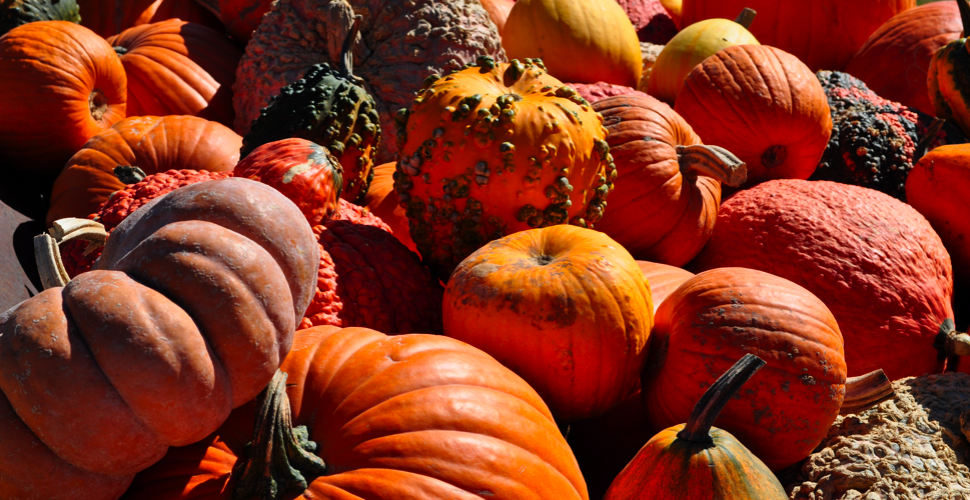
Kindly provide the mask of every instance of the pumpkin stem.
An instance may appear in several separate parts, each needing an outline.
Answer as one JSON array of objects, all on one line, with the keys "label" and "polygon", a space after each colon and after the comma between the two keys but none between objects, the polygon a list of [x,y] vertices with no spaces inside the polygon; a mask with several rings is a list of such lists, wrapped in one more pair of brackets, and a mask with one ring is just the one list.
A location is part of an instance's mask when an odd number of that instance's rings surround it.
[{"label": "pumpkin stem", "polygon": [[881,368],[872,372],[855,377],[849,377],[845,384],[846,393],[840,411],[840,415],[854,414],[859,413],[895,396],[895,391],[891,382]]},{"label": "pumpkin stem", "polygon": [[143,170],[136,166],[129,166],[117,165],[113,170],[114,175],[122,182],[127,185],[135,184],[145,179],[147,175]]},{"label": "pumpkin stem", "polygon": [[292,427],[290,406],[286,391],[287,374],[278,369],[271,382],[257,397],[257,410],[254,434],[248,460],[241,466],[242,470],[233,492],[233,499],[245,499],[255,497],[265,500],[278,500],[288,491],[296,489],[305,490],[309,482],[327,473],[327,467],[323,460],[313,453],[317,448],[316,442],[310,441],[306,426]]},{"label": "pumpkin stem", "polygon": [[957,3],[962,23],[963,29],[961,33],[960,38],[966,37],[967,29],[970,25],[970,4],[968,4],[968,0],[957,0]]},{"label": "pumpkin stem", "polygon": [[914,162],[917,161],[927,153],[930,145],[936,138],[946,121],[946,119],[937,117],[934,120],[928,128],[922,139],[920,140],[915,149]]},{"label": "pumpkin stem", "polygon": [[748,29],[756,16],[756,11],[750,8],[745,7],[742,11],[736,18],[734,22],[742,26],[746,29]]},{"label": "pumpkin stem", "polygon": [[362,80],[353,74],[353,49],[362,21],[362,15],[355,15],[353,24],[342,46],[340,55],[339,70],[342,76],[348,80],[360,83]]},{"label": "pumpkin stem", "polygon": [[709,433],[714,422],[728,402],[751,377],[767,363],[760,358],[749,353],[723,374],[712,384],[696,404],[685,426],[678,434],[678,439],[686,440],[691,442],[713,444],[713,440]]},{"label": "pumpkin stem", "polygon": [[56,220],[47,232],[34,237],[34,252],[39,275],[44,289],[65,286],[70,280],[61,260],[59,245],[75,239],[87,241],[88,245],[84,252],[85,256],[95,249],[104,246],[107,236],[103,225],[93,220],[74,218],[67,218]]},{"label": "pumpkin stem", "polygon": [[695,145],[687,146],[677,145],[676,149],[681,173],[685,175],[692,171],[696,174],[703,175],[714,178],[722,183],[732,187],[739,187],[744,184],[747,178],[746,164],[726,149],[717,146],[703,145]]}]

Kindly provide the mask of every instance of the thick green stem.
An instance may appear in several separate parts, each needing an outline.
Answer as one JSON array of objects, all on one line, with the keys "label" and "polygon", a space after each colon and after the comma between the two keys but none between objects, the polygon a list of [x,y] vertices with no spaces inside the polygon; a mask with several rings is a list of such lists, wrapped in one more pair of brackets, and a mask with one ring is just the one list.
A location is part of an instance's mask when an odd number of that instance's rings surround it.
[{"label": "thick green stem", "polygon": [[317,448],[316,443],[309,440],[307,428],[303,426],[293,428],[289,401],[286,392],[286,373],[278,370],[270,383],[257,398],[257,410],[253,441],[250,446],[249,460],[244,464],[241,476],[233,491],[233,499],[259,498],[265,500],[278,500],[287,492],[293,490],[305,490],[309,482],[325,474],[327,470],[324,461],[313,453]]},{"label": "thick green stem", "polygon": [[750,8],[745,7],[735,20],[736,23],[741,25],[746,29],[748,29],[756,16],[756,11]]},{"label": "thick green stem", "polygon": [[710,433],[711,427],[727,403],[737,392],[766,362],[757,356],[750,354],[746,355],[713,383],[696,404],[684,428],[678,434],[678,438],[696,443],[714,444]]}]

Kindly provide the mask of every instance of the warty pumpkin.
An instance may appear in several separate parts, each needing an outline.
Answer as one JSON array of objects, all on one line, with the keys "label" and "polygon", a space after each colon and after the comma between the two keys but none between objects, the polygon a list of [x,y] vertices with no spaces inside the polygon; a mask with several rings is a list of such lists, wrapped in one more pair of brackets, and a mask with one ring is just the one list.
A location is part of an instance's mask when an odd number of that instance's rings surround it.
[{"label": "warty pumpkin", "polygon": [[454,271],[445,290],[443,317],[445,334],[480,348],[520,375],[537,390],[557,418],[565,422],[601,415],[634,392],[653,320],[653,309],[650,292],[642,273],[630,254],[603,233],[568,225],[522,231],[491,242],[466,258]]},{"label": "warty pumpkin", "polygon": [[638,41],[662,45],[667,43],[677,34],[678,30],[672,17],[661,0],[618,0],[617,2],[626,13],[636,30]]},{"label": "warty pumpkin", "polygon": [[138,166],[146,175],[177,169],[220,171],[232,170],[238,161],[242,138],[223,125],[193,116],[170,115],[162,117],[130,117],[91,138],[68,162],[54,183],[47,218],[48,227],[56,220],[67,217],[84,217],[96,211],[112,193],[126,186],[114,173],[116,166]]},{"label": "warty pumpkin", "polygon": [[794,0],[683,0],[681,26],[687,26],[701,20],[734,16],[744,8],[754,9],[758,14],[758,21],[751,26],[751,32],[762,44],[776,47],[794,55],[813,71],[824,70],[843,70],[850,59],[874,31],[893,16],[915,6],[917,0],[817,0],[809,2]]},{"label": "warty pumpkin", "polygon": [[13,28],[30,22],[58,20],[80,23],[79,8],[75,0],[0,0],[0,35],[4,34]]},{"label": "warty pumpkin", "polygon": [[707,58],[689,73],[673,108],[690,124],[705,143],[725,147],[747,165],[746,188],[769,179],[784,178],[807,179],[814,171],[828,144],[832,130],[832,121],[826,95],[821,85],[809,68],[792,55],[774,47],[755,45],[738,45],[725,48]]},{"label": "warty pumpkin", "polygon": [[698,400],[685,423],[669,427],[651,438],[616,478],[605,495],[603,500],[670,499],[701,498],[715,500],[749,499],[754,500],[784,500],[789,497],[771,470],[728,431],[713,426],[725,406],[765,364],[764,360],[752,354],[747,354],[712,383]]},{"label": "warty pumpkin", "polygon": [[582,83],[593,83],[599,81],[635,88],[641,79],[642,61],[636,30],[622,8],[613,0],[517,0],[509,14],[502,37],[502,44],[510,59],[538,58],[543,60],[551,75],[563,81]]},{"label": "warty pumpkin", "polygon": [[126,79],[123,67],[109,44],[87,28],[67,21],[38,21],[19,26],[0,37],[0,110],[0,157],[10,167],[32,172],[44,176],[55,176],[64,167],[64,163],[93,136],[125,117]]},{"label": "warty pumpkin", "polygon": [[546,73],[541,61],[527,60],[498,63],[488,57],[481,57],[476,64],[445,77],[429,77],[427,86],[418,93],[410,109],[401,110],[398,117],[399,156],[394,186],[409,218],[411,235],[424,260],[440,279],[446,280],[456,265],[486,242],[520,230],[567,223],[590,228],[600,220],[616,175],[601,118],[576,92]]},{"label": "warty pumpkin", "polygon": [[376,102],[382,133],[382,140],[375,158],[377,164],[393,161],[397,150],[395,112],[408,106],[429,75],[447,73],[458,69],[482,55],[488,55],[499,61],[506,61],[496,28],[479,2],[470,0],[417,0],[407,5],[383,0],[277,0],[264,16],[246,49],[237,71],[237,82],[234,88],[234,104],[236,112],[236,131],[245,136],[261,111],[282,88],[303,76],[309,66],[329,62],[333,68],[340,59],[341,48],[354,24],[355,12],[361,15],[360,40],[353,45],[354,70]]},{"label": "warty pumpkin", "polygon": [[767,272],[799,284],[821,299],[833,314],[842,333],[849,377],[882,368],[892,381],[904,377],[944,371],[947,357],[965,342],[953,330],[951,300],[953,283],[950,257],[932,226],[913,207],[872,189],[825,181],[773,180],[735,194],[722,204],[712,237],[688,269],[699,271],[725,267],[743,267]]},{"label": "warty pumpkin", "polygon": [[609,209],[595,227],[620,243],[636,258],[678,266],[686,264],[698,253],[712,233],[721,197],[721,183],[739,187],[746,179],[746,165],[723,148],[703,146],[699,137],[681,116],[665,104],[649,96],[620,96],[599,100],[592,108],[602,114],[608,132],[607,141],[618,173],[616,188],[610,197]]},{"label": "warty pumpkin", "polygon": [[344,41],[339,62],[332,68],[327,62],[309,67],[302,78],[280,90],[252,123],[244,139],[240,155],[245,157],[262,144],[291,137],[303,138],[325,147],[338,158],[343,169],[343,198],[357,204],[366,193],[373,174],[373,162],[381,141],[380,120],[374,98],[364,89],[362,81],[353,74],[353,43],[357,36],[362,17],[357,15],[353,28]]},{"label": "warty pumpkin", "polygon": [[665,44],[652,67],[646,85],[646,92],[665,103],[673,105],[687,77],[696,66],[720,50],[733,45],[758,45],[759,41],[747,30],[754,18],[754,12],[748,9],[744,10],[739,9],[740,14],[733,22],[727,19],[710,19],[697,22],[686,27]]},{"label": "warty pumpkin", "polygon": [[645,96],[646,94],[637,90],[634,88],[602,82],[590,83],[592,84],[576,83],[565,83],[574,90],[590,104],[594,103],[605,98],[620,95],[630,95]]},{"label": "warty pumpkin", "polygon": [[106,40],[117,53],[125,69],[128,81],[127,115],[134,116],[192,115],[232,127],[234,118],[231,89],[235,79],[235,70],[242,53],[225,35],[208,27],[175,19],[134,26]]},{"label": "warty pumpkin", "polygon": [[[291,347],[294,327],[311,299],[317,254],[310,229],[297,208],[272,188],[246,179],[225,179],[188,186],[152,201],[115,228],[95,269],[45,291],[0,315],[0,388],[12,410],[0,426],[4,442],[43,444],[20,449],[29,456],[30,473],[22,473],[23,455],[0,455],[0,488],[6,498],[31,499],[115,497],[131,475],[160,459],[170,445],[181,446],[197,441],[217,428],[235,407],[241,406],[262,391]],[[57,478],[60,472],[93,480],[80,492],[63,489]],[[36,240],[38,249],[53,252],[46,234]],[[49,264],[41,275],[56,281]],[[87,489],[100,485],[108,489],[98,492]]]},{"label": "warty pumpkin", "polygon": [[740,397],[724,409],[719,426],[734,435],[772,470],[782,469],[807,457],[822,439],[840,411],[845,394],[846,364],[839,325],[823,302],[806,289],[792,282],[761,271],[732,267],[703,272],[684,282],[658,309],[651,337],[649,358],[644,366],[641,389],[649,423],[656,429],[664,429],[686,420],[694,404],[719,373],[730,367],[731,361],[749,353],[768,360],[772,368],[756,377]]},{"label": "warty pumpkin", "polygon": [[936,111],[929,97],[927,86],[927,75],[933,55],[939,48],[959,38],[963,28],[956,1],[937,1],[900,12],[887,21],[873,33],[847,64],[845,72],[864,81],[873,92],[889,100],[897,102],[930,115],[935,115]]},{"label": "warty pumpkin", "polygon": [[274,187],[297,205],[311,226],[323,223],[338,211],[338,204],[343,184],[343,170],[337,159],[325,148],[313,142],[303,139],[292,138],[270,142],[259,146],[237,164],[233,170],[233,176],[254,179]]},{"label": "warty pumpkin", "polygon": [[[282,498],[379,498],[588,500],[585,483],[570,450],[545,404],[527,383],[482,351],[447,337],[424,335],[389,336],[363,328],[318,327],[297,332],[295,344],[280,369],[286,375],[274,379],[258,408],[248,405],[235,411],[223,427],[205,440],[185,448],[172,448],[160,462],[138,475],[123,499],[142,500],[228,500],[232,498],[269,498],[246,487],[265,474],[264,488],[274,481]],[[265,469],[270,455],[282,466]],[[245,444],[253,440],[253,450],[248,453]],[[289,467],[299,470],[297,480]]]},{"label": "warty pumpkin", "polygon": [[118,34],[125,30],[135,26],[154,23],[170,19],[179,19],[183,21],[201,24],[219,31],[224,30],[219,20],[194,0],[81,0],[80,5],[81,23],[102,37],[107,38]]}]

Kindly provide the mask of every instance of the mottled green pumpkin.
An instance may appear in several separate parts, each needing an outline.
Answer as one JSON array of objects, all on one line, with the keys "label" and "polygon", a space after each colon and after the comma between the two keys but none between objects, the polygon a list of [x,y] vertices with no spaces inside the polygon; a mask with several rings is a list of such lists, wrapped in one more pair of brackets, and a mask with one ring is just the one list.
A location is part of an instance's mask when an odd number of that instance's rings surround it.
[{"label": "mottled green pumpkin", "polygon": [[59,20],[80,23],[81,19],[78,5],[76,0],[0,0],[0,36],[16,27],[30,22],[41,21]]}]

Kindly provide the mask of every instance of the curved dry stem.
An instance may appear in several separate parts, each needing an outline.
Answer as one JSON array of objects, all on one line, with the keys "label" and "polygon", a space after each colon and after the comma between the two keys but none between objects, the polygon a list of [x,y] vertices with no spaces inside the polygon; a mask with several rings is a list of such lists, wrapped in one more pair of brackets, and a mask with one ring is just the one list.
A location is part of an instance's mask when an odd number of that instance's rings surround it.
[{"label": "curved dry stem", "polygon": [[679,439],[697,443],[714,443],[709,431],[714,422],[728,402],[752,376],[766,364],[764,360],[752,354],[744,354],[746,355],[716,380],[707,390],[696,404],[685,426],[677,435]]},{"label": "curved dry stem", "polygon": [[734,22],[742,26],[746,29],[749,29],[751,24],[757,15],[756,11],[750,8],[745,7],[742,11],[736,18]]},{"label": "curved dry stem", "polygon": [[55,221],[47,233],[40,234],[34,238],[34,251],[36,263],[41,280],[44,289],[66,285],[71,280],[63,265],[60,253],[60,245],[73,240],[81,240],[89,243],[83,254],[87,255],[95,249],[104,246],[107,236],[103,225],[93,220],[74,218],[66,218]]},{"label": "curved dry stem", "polygon": [[360,29],[362,19],[362,15],[355,15],[353,24],[349,32],[342,45],[340,56],[340,73],[346,78],[359,84],[362,80],[353,74],[353,48]]},{"label": "curved dry stem", "polygon": [[849,377],[845,383],[846,392],[840,412],[841,415],[859,413],[895,396],[895,391],[891,382],[881,368],[872,372],[856,377]]},{"label": "curved dry stem", "polygon": [[675,149],[677,154],[681,173],[685,176],[689,173],[711,177],[731,187],[740,187],[747,179],[747,171],[746,164],[729,151],[718,146],[704,145],[696,145],[686,146],[678,145]]},{"label": "curved dry stem", "polygon": [[915,149],[913,160],[916,162],[927,153],[930,145],[936,138],[946,121],[946,119],[937,117],[934,120],[928,128],[923,138],[920,140]]}]

